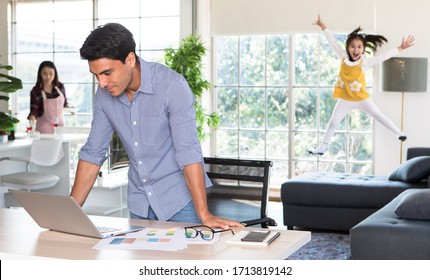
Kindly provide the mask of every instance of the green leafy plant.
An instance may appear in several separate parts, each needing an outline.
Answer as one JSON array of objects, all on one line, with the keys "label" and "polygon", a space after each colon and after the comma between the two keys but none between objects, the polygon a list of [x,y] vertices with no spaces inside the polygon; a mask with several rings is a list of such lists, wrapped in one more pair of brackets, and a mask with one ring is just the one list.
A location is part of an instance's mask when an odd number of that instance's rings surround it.
[{"label": "green leafy plant", "polygon": [[221,119],[218,114],[214,112],[207,114],[203,108],[199,101],[205,91],[210,87],[210,83],[204,79],[202,71],[202,58],[206,53],[207,50],[200,36],[198,35],[189,35],[181,41],[181,43],[178,49],[168,48],[165,49],[164,61],[167,66],[184,76],[188,83],[196,99],[195,107],[196,115],[196,120],[199,140],[203,140],[206,139],[208,135],[205,131],[206,126],[217,128]]},{"label": "green leafy plant", "polygon": [[[22,81],[17,78],[0,72],[0,93],[4,93],[9,94],[14,92],[22,88]],[[19,120],[12,115],[6,112],[0,112],[0,134],[6,134],[13,129],[15,124],[19,123]],[[3,69],[9,71],[13,69],[11,65],[4,65],[0,64],[0,70]],[[0,100],[8,101],[10,96],[0,95]]]}]

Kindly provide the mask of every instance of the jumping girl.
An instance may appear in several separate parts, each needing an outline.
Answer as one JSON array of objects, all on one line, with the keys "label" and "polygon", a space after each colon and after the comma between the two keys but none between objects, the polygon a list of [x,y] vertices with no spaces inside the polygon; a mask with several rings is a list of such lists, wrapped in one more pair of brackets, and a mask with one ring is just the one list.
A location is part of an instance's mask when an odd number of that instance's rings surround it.
[{"label": "jumping girl", "polygon": [[369,98],[369,94],[366,89],[365,70],[394,56],[403,50],[413,46],[414,37],[409,35],[405,41],[404,37],[400,46],[383,53],[370,58],[364,56],[366,48],[370,49],[375,53],[380,46],[387,42],[386,38],[380,35],[374,35],[359,33],[361,30],[360,26],[347,36],[346,47],[346,51],[342,49],[318,14],[318,18],[313,24],[319,26],[323,31],[329,43],[334,50],[337,56],[341,61],[341,65],[338,79],[335,85],[333,97],[338,99],[334,109],[327,129],[321,144],[318,148],[309,151],[310,154],[314,154],[323,155],[326,151],[331,138],[336,128],[346,115],[353,109],[358,109],[370,115],[376,120],[399,136],[399,140],[405,141],[407,137],[398,127],[379,110],[374,102]]}]

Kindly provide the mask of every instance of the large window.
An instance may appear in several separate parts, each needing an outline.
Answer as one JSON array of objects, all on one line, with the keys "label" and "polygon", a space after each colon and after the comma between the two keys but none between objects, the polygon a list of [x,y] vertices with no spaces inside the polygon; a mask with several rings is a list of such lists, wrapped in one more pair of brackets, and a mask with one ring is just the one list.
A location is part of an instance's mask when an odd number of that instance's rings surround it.
[{"label": "large window", "polygon": [[[72,0],[23,0],[19,1],[11,0],[10,5],[9,27],[10,57],[15,69],[16,76],[22,79],[24,88],[13,97],[12,109],[20,120],[25,120],[29,113],[30,92],[36,81],[38,66],[43,60],[51,60],[56,64],[60,79],[65,85],[67,98],[70,104],[78,109],[76,115],[66,114],[65,119],[66,126],[77,127],[89,127],[92,113],[92,101],[95,90],[95,82],[88,70],[88,63],[84,60],[80,59],[79,50],[85,39],[94,27],[109,22],[118,22],[127,27],[134,35],[137,46],[137,54],[148,61],[160,61],[166,47],[178,47],[180,35],[180,0]],[[21,121],[18,130],[24,131],[25,121]]]},{"label": "large window", "polygon": [[[215,138],[216,156],[269,159],[274,162],[271,180],[272,185],[279,185],[289,177],[308,171],[330,171],[368,174],[372,172],[371,152],[372,146],[372,121],[366,114],[358,112],[350,113],[337,129],[327,153],[321,157],[308,154],[308,150],[319,145],[336,102],[332,97],[333,86],[337,75],[339,63],[324,37],[318,34],[281,34],[283,35],[251,36],[221,36],[215,38],[215,84],[216,107],[221,116],[221,123]],[[339,41],[343,41],[345,36],[339,35]],[[368,73],[369,78],[373,73]]]}]

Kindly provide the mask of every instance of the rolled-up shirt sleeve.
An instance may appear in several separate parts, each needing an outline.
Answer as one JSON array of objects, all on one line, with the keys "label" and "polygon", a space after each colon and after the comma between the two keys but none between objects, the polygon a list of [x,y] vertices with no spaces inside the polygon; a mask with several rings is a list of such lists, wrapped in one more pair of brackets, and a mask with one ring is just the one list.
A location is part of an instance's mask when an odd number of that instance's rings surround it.
[{"label": "rolled-up shirt sleeve", "polygon": [[203,158],[200,144],[198,138],[196,126],[196,115],[194,107],[195,102],[195,98],[186,80],[182,76],[169,87],[167,107],[173,139],[173,143],[176,151],[175,157],[182,170],[187,165],[199,162],[202,162]]}]

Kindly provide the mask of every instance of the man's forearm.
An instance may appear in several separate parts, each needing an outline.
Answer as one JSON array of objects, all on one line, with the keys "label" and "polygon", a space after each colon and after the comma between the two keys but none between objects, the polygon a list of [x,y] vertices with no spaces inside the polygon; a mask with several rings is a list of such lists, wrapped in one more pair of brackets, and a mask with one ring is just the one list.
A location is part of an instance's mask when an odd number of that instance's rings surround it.
[{"label": "man's forearm", "polygon": [[184,167],[183,169],[186,181],[191,193],[195,209],[200,220],[204,220],[205,217],[209,215],[207,200],[206,187],[205,180],[204,171],[203,167],[201,163],[195,163],[197,164],[192,164]]},{"label": "man's forearm", "polygon": [[87,162],[79,160],[78,164],[74,183],[70,194],[81,207],[84,203],[97,177],[98,173],[100,169],[100,166]]}]

